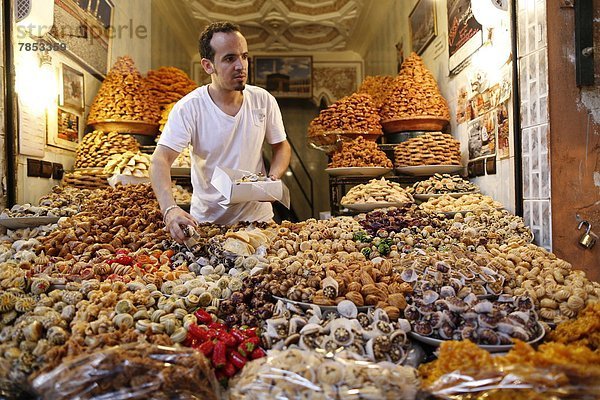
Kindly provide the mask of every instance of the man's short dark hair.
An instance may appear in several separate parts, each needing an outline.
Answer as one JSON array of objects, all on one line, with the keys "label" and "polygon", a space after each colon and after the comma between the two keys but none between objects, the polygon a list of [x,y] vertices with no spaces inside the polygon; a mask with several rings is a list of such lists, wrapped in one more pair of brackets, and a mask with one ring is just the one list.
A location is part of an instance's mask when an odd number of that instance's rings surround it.
[{"label": "man's short dark hair", "polygon": [[207,26],[201,34],[199,41],[199,49],[201,58],[205,58],[214,61],[215,51],[210,44],[214,33],[221,32],[227,33],[232,32],[241,32],[239,25],[229,22],[213,22]]}]

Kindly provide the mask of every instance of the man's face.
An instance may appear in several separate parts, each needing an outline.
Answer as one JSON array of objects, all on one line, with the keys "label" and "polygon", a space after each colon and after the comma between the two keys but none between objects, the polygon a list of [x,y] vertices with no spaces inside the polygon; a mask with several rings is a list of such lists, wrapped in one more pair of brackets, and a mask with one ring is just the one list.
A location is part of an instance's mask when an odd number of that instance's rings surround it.
[{"label": "man's face", "polygon": [[222,89],[234,91],[242,91],[247,81],[248,59],[248,52],[247,43],[244,37],[238,32],[218,32],[213,35],[211,42],[211,46],[215,51],[214,61],[212,62],[213,68],[213,82]]}]

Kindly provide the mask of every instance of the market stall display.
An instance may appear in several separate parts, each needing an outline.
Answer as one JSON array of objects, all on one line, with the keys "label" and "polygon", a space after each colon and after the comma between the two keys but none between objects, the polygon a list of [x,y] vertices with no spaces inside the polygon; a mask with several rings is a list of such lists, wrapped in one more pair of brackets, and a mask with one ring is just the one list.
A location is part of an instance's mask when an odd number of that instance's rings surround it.
[{"label": "market stall display", "polygon": [[341,149],[334,153],[331,161],[328,165],[328,169],[338,168],[359,167],[377,167],[386,168],[391,171],[393,164],[387,157],[383,151],[379,150],[376,143],[371,141],[365,140],[362,136],[353,140],[342,142]]},{"label": "market stall display", "polygon": [[93,126],[97,129],[112,130],[111,127],[124,133],[155,134],[160,116],[159,105],[151,94],[146,82],[135,66],[134,61],[128,56],[119,57],[107,75],[96,95],[90,109],[88,116],[87,124]]},{"label": "market stall display", "polygon": [[[167,105],[166,105],[162,111],[161,114],[161,118],[159,122],[159,132],[163,131],[165,125],[168,119],[168,116],[175,104],[176,103],[171,103]],[[160,137],[160,133],[159,133],[155,139],[156,143]]]},{"label": "market stall display", "polygon": [[436,173],[431,177],[429,179],[417,182],[408,189],[411,194],[416,198],[420,200],[427,200],[433,197],[439,197],[445,194],[447,194],[453,197],[459,197],[465,194],[479,192],[478,186],[467,180],[457,175],[441,174]]},{"label": "market stall display", "polygon": [[[469,338],[483,346],[509,346],[510,338],[538,340],[550,329],[547,323],[590,318],[599,297],[600,286],[551,253],[530,243],[531,233],[521,218],[502,210],[479,211],[450,218],[412,206],[377,210],[356,216],[298,222],[239,224],[232,226],[200,224],[195,230],[193,250],[174,242],[165,234],[157,203],[148,185],[134,185],[95,190],[57,189],[43,200],[57,205],[73,200],[79,212],[52,225],[10,231],[0,239],[0,305],[0,386],[15,393],[26,386],[26,378],[40,376],[75,365],[72,360],[119,360],[130,358],[125,351],[115,359],[109,347],[141,342],[144,351],[130,357],[152,363],[153,345],[192,347],[196,356],[206,355],[221,381],[239,375],[230,386],[234,392],[239,382],[259,378],[251,371],[252,365],[270,365],[277,350],[306,352],[310,357],[331,352],[336,363],[367,366],[371,369],[394,368],[392,363],[408,363],[417,340],[436,340],[444,346],[454,338]],[[593,342],[595,334],[584,321],[559,328],[565,339],[581,347]],[[245,326],[258,328],[259,343],[246,343],[238,330]],[[437,390],[427,368],[422,371],[426,384],[420,389]],[[252,353],[258,348],[270,349],[267,356],[253,361]],[[199,339],[212,335],[222,343],[215,356],[216,343]],[[121,361],[115,361],[104,370],[108,378]],[[528,365],[524,358],[511,358],[511,365]],[[274,384],[272,390],[283,390],[284,382]],[[117,387],[104,385],[105,394]],[[511,352],[523,350],[516,344]]]},{"label": "market stall display", "polygon": [[120,154],[114,154],[109,157],[103,171],[105,174],[112,175],[127,175],[142,178],[149,178],[149,170],[151,162],[151,158],[149,155],[139,152],[128,151]]},{"label": "market stall display", "polygon": [[132,136],[120,134],[116,132],[105,132],[96,130],[84,136],[81,142],[77,147],[74,169],[91,168],[103,168],[108,162],[109,157],[116,154],[121,154],[130,151],[136,153],[139,151],[139,144]]},{"label": "market stall display", "polygon": [[349,207],[366,204],[370,204],[382,206],[395,206],[400,207],[408,205],[414,202],[412,196],[400,185],[396,183],[388,181],[384,178],[379,179],[374,179],[365,184],[358,185],[349,190],[347,194],[341,200],[342,205]]},{"label": "market stall display", "polygon": [[365,137],[371,140],[375,140],[382,134],[382,130],[379,113],[370,95],[362,93],[355,93],[339,100],[327,108],[321,111],[317,117],[310,122],[308,129],[308,143],[315,147],[330,152],[336,149],[336,144],[337,140],[355,139],[358,137]]},{"label": "market stall display", "polygon": [[444,398],[455,396],[472,399],[494,399],[498,398],[525,399],[539,399],[571,397],[576,398],[596,398],[600,388],[600,354],[584,346],[568,345],[553,342],[540,345],[537,351],[521,341],[517,341],[513,350],[502,356],[495,357],[468,341],[452,341],[442,345],[437,360],[419,367],[419,372],[423,380],[423,385],[427,393]]},{"label": "market stall display", "polygon": [[[440,132],[428,132],[415,138],[411,138],[399,144],[394,148],[395,164],[396,168],[416,166],[442,166],[461,165],[460,142],[452,137],[451,135]],[[433,176],[433,171],[428,173]]]},{"label": "market stall display", "polygon": [[440,92],[434,77],[417,54],[413,52],[410,56],[403,61],[400,72],[393,82],[393,86],[383,104],[381,110],[382,125],[386,133],[415,130],[442,130],[450,121],[449,109],[446,101]]},{"label": "market stall display", "polygon": [[459,197],[454,197],[449,194],[445,194],[439,197],[430,199],[420,205],[421,208],[428,211],[436,213],[441,212],[454,213],[458,212],[465,213],[480,210],[486,211],[496,209],[502,209],[503,205],[489,196],[484,195],[480,193],[469,193]]},{"label": "market stall display", "polygon": [[386,364],[371,364],[336,358],[332,359],[318,353],[294,349],[295,350],[273,351],[269,352],[269,357],[253,361],[245,368],[239,378],[232,382],[231,399],[299,398],[310,398],[317,392],[322,399],[352,398],[361,398],[411,400],[415,398],[418,387],[418,379],[413,368]]},{"label": "market stall display", "polygon": [[61,364],[54,369],[39,375],[34,379],[32,385],[37,395],[42,399],[63,399],[103,397],[110,396],[115,398],[125,396],[130,399],[141,399],[151,397],[157,399],[167,399],[175,397],[189,399],[218,400],[220,391],[212,370],[203,356],[199,353],[190,349],[152,345],[147,343],[133,343],[108,348],[75,357],[69,357]]},{"label": "market stall display", "polygon": [[364,93],[370,95],[377,109],[380,110],[394,86],[394,76],[384,75],[380,75],[378,76],[366,76],[357,91],[357,93]]}]

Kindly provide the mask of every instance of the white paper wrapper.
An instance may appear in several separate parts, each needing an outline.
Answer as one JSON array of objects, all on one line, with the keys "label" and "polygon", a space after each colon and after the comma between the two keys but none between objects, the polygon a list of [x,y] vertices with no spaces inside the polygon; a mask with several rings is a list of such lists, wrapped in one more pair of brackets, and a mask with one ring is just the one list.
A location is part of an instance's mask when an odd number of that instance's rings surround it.
[{"label": "white paper wrapper", "polygon": [[231,204],[252,201],[261,201],[265,202],[278,201],[288,208],[290,205],[290,199],[289,190],[281,180],[271,181],[272,180],[253,182],[235,182],[240,179],[252,173],[248,171],[230,169],[225,167],[216,167],[210,183],[226,198],[218,204],[225,207]]}]

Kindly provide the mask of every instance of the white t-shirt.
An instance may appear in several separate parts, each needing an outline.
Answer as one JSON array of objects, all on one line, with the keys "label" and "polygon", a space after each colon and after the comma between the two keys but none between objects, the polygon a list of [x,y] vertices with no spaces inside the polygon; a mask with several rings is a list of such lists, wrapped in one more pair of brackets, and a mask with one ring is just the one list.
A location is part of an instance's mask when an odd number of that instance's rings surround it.
[{"label": "white t-shirt", "polygon": [[213,101],[208,93],[207,86],[199,87],[184,97],[175,105],[170,113],[158,144],[166,146],[179,153],[191,143],[191,181],[194,188],[190,213],[200,222],[209,222],[228,225],[241,221],[267,221],[273,218],[272,204],[267,202],[252,202],[238,203],[224,208],[217,203],[225,199],[210,183],[216,165],[257,173],[265,171],[262,155],[262,146],[265,139],[270,144],[276,144],[287,139],[280,110],[274,97],[265,90],[256,86],[246,85],[243,94],[243,103],[236,116],[231,116],[222,111]]}]

